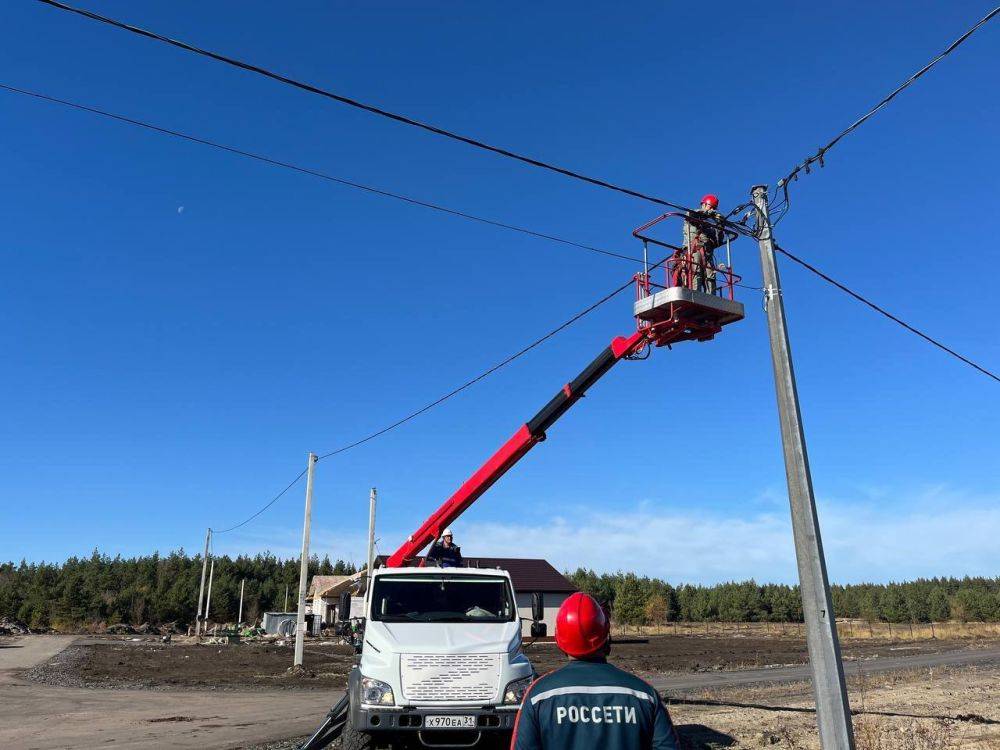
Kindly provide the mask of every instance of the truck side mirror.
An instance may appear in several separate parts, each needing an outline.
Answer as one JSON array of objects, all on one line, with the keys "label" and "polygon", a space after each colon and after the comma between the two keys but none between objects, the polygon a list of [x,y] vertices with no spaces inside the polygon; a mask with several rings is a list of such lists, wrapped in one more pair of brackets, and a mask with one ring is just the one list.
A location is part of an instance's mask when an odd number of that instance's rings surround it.
[{"label": "truck side mirror", "polygon": [[340,596],[338,610],[338,618],[341,623],[346,623],[350,621],[351,607],[351,594],[345,591]]},{"label": "truck side mirror", "polygon": [[536,621],[531,623],[530,634],[532,638],[544,638],[547,634],[547,623]]},{"label": "truck side mirror", "polygon": [[542,592],[537,591],[532,593],[532,619],[535,623],[544,620],[544,596]]}]

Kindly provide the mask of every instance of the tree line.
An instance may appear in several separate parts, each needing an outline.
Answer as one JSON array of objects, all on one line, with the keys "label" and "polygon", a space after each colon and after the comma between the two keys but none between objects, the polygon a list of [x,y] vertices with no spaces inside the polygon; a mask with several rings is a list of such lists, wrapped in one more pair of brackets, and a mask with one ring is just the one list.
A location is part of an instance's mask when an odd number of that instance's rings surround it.
[{"label": "tree line", "polygon": [[[16,618],[32,628],[73,628],[101,623],[156,624],[175,622],[183,626],[195,622],[203,560],[201,555],[189,556],[182,549],[163,556],[157,553],[134,558],[110,557],[96,551],[88,558],[72,557],[62,563],[0,563],[0,616]],[[243,610],[243,621],[254,622],[266,611],[282,610],[287,589],[289,607],[296,607],[300,564],[297,558],[282,560],[269,553],[252,556],[213,556],[214,570],[209,619],[216,622],[235,622],[237,617],[241,582],[245,580]],[[353,574],[357,570],[353,563],[314,556],[309,561],[309,575]]]},{"label": "tree line", "polygon": [[[89,558],[70,558],[62,563],[0,563],[0,617],[13,617],[35,628],[72,628],[95,624],[194,623],[202,566],[202,555],[190,556],[183,551],[128,558],[110,557],[95,550]],[[609,605],[618,624],[648,625],[672,622],[802,622],[799,587],[780,584],[759,584],[752,580],[706,586],[685,584],[674,585],[662,580],[624,572],[599,574],[582,567],[566,575],[576,586]],[[834,585],[832,591],[836,616],[873,622],[918,623],[949,621],[1000,621],[1000,578],[965,578],[927,578],[905,583]],[[248,556],[215,556],[210,619],[217,622],[233,622],[237,618],[240,582],[245,580],[243,620],[252,623],[266,611],[282,610],[287,588],[290,606],[295,607],[299,572],[298,558],[281,559],[269,553]],[[353,563],[312,556],[308,575],[352,574],[357,570]]]},{"label": "tree line", "polygon": [[[573,584],[609,606],[617,623],[631,625],[650,625],[678,622],[801,622],[803,617],[799,587],[780,584],[759,584],[754,581],[730,582],[707,586],[685,584],[675,586],[662,580],[629,573],[600,574],[579,567],[575,572],[566,574]],[[956,621],[1000,622],[1000,578],[965,577],[921,579],[902,583],[838,585],[831,586],[835,614],[839,618],[861,619],[868,622],[917,623]]]}]

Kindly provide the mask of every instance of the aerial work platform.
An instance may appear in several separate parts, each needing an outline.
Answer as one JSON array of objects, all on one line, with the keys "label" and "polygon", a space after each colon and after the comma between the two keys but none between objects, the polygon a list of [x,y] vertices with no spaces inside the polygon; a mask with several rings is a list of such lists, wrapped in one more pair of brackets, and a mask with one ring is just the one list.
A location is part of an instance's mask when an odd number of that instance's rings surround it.
[{"label": "aerial work platform", "polygon": [[[708,263],[699,260],[686,248],[661,241],[642,234],[656,224],[671,217],[685,218],[685,214],[674,212],[664,214],[636,229],[632,235],[643,242],[645,266],[643,271],[635,275],[636,297],[633,310],[638,330],[646,333],[649,341],[656,346],[663,346],[687,340],[709,341],[726,325],[744,319],[744,306],[735,299],[735,287],[742,279],[732,271],[729,242],[737,236],[731,229],[723,228],[726,241],[726,262],[716,264],[710,252]],[[665,248],[673,252],[667,259],[650,267],[648,260],[648,245]],[[652,273],[662,268],[662,282],[653,281]]]},{"label": "aerial work platform", "polygon": [[717,295],[677,286],[665,288],[660,291],[649,293],[636,300],[633,309],[640,327],[667,328],[681,329],[690,335],[678,337],[664,343],[690,339],[709,340],[726,324],[744,319],[744,307],[740,302]]}]

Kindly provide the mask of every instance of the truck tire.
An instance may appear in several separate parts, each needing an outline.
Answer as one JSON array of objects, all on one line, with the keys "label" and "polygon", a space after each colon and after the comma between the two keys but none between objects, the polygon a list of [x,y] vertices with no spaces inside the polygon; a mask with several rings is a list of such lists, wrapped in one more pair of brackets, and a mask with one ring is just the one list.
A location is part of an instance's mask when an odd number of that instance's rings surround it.
[{"label": "truck tire", "polygon": [[371,735],[367,733],[359,731],[353,727],[351,720],[348,719],[341,736],[341,746],[342,750],[374,750],[375,744]]}]

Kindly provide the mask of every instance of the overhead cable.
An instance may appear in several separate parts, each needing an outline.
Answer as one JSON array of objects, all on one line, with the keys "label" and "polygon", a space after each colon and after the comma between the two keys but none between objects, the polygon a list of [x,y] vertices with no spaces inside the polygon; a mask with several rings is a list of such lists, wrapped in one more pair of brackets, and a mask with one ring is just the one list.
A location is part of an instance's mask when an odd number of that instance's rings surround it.
[{"label": "overhead cable", "polygon": [[814,156],[809,157],[791,171],[788,175],[778,182],[779,187],[787,188],[787,183],[793,179],[797,179],[799,172],[804,170],[809,175],[811,165],[818,162],[820,167],[824,166],[825,154],[843,138],[852,132],[882,109],[900,93],[911,85],[939,62],[963,43],[975,32],[1000,13],[1000,5],[991,11],[927,64],[911,76],[883,99],[874,107],[837,135],[828,143],[820,148]]},{"label": "overhead cable", "polygon": [[[151,131],[213,148],[270,165],[318,178],[362,191],[482,224],[515,232],[637,264],[645,264],[644,259],[568,239],[544,232],[480,216],[439,204],[349,180],[317,170],[242,149],[105,110],[7,84],[0,83],[0,90],[18,94],[90,113]],[[756,290],[760,288],[736,283],[737,287]],[[744,229],[740,224],[728,223],[739,231]]]},{"label": "overhead cable", "polygon": [[521,233],[527,235],[608,256],[641,264],[643,259],[563,238],[550,234],[472,214],[438,204],[352,181],[323,172],[231,146],[204,138],[90,106],[6,84],[0,83],[0,89],[94,114],[162,134],[206,146],[274,166],[319,178],[345,186],[472,221]]},{"label": "overhead cable", "polygon": [[926,341],[996,381],[1000,382],[1000,376],[971,360],[899,318],[865,297],[837,281],[807,262],[781,247],[775,244],[776,250],[793,261],[882,315],[920,337]]},{"label": "overhead cable", "polygon": [[274,497],[253,514],[241,522],[222,530],[212,530],[213,535],[225,533],[235,530],[245,525],[258,517],[277,502],[283,496],[299,482],[303,476],[307,473],[307,469],[304,469],[283,489]]},{"label": "overhead cable", "polygon": [[[317,461],[325,459],[352,449],[377,438],[397,428],[441,404],[526,354],[602,305],[633,284],[633,279],[630,280],[525,347],[427,405],[384,427],[358,440],[318,456]],[[296,485],[307,472],[305,468],[280,492],[252,515],[235,525],[219,531],[213,530],[213,534],[227,533],[243,526],[260,516]],[[660,261],[654,268],[666,261]]]},{"label": "overhead cable", "polygon": [[134,33],[274,80],[279,82],[403,124],[419,128],[437,135],[591,184],[664,206],[686,211],[691,210],[684,206],[628,188],[624,187],[531,157],[403,115],[285,76],[259,66],[214,52],[80,8],[68,5],[57,0],[38,0],[38,2]]},{"label": "overhead cable", "polygon": [[[403,425],[418,416],[434,408],[526,354],[616,296],[635,282],[631,279],[603,297],[571,318],[510,356],[432,402],[394,422],[362,438],[319,456],[320,460],[339,454],[361,445]],[[663,264],[665,260],[649,268],[651,270]]]}]

